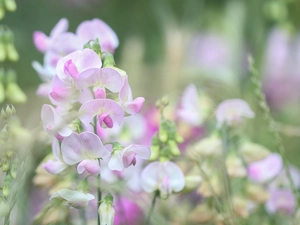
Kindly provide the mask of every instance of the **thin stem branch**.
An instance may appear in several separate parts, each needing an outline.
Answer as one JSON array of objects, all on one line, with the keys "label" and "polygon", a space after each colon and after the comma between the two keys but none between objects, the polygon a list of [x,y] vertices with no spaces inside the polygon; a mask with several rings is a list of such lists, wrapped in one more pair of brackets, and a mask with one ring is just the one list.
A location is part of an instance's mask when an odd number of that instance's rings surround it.
[{"label": "thin stem branch", "polygon": [[146,221],[146,223],[144,224],[149,225],[150,225],[150,220],[153,213],[154,208],[156,201],[156,199],[159,193],[157,190],[154,194],[154,196],[152,200],[151,208],[150,208]]},{"label": "thin stem branch", "polygon": [[[99,209],[101,202],[102,197],[101,182],[101,174],[100,172],[97,178],[97,185],[98,201],[98,209]],[[97,219],[98,225],[100,225],[100,215],[98,212],[98,216]],[[98,159],[99,165],[100,167],[100,159]]]}]

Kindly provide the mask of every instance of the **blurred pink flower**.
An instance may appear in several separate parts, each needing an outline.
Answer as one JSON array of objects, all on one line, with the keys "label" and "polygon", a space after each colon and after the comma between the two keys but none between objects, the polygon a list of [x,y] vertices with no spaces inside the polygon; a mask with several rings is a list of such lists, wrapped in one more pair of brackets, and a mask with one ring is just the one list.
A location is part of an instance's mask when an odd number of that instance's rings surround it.
[{"label": "blurred pink flower", "polygon": [[224,101],[219,104],[216,110],[216,116],[218,124],[217,125],[218,128],[223,127],[224,123],[229,126],[231,126],[242,123],[243,119],[243,117],[250,118],[254,118],[255,114],[254,113],[249,106],[248,103],[241,99],[230,99]]},{"label": "blurred pink flower", "polygon": [[255,182],[259,183],[263,183],[269,181],[279,174],[279,173],[282,169],[283,163],[282,159],[280,155],[276,153],[273,153],[269,155],[269,156],[262,160],[249,164],[248,169],[248,177]]},{"label": "blurred pink flower", "polygon": [[295,211],[296,207],[296,200],[291,190],[285,189],[270,189],[269,192],[270,196],[269,200],[265,203],[265,208],[268,213],[273,214],[277,212],[282,212],[286,214],[291,214]]}]

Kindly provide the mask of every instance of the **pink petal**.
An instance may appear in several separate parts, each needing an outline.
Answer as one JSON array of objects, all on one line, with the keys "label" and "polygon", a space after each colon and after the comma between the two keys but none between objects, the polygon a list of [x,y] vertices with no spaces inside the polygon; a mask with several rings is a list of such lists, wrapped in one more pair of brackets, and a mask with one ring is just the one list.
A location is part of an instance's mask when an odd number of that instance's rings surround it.
[{"label": "pink petal", "polygon": [[80,107],[79,111],[79,115],[80,115],[79,119],[81,120],[83,124],[88,125],[96,115],[99,115],[107,111],[115,123],[116,122],[120,125],[122,122],[124,116],[124,112],[122,108],[119,104],[112,100],[106,99],[96,99],[87,102]]},{"label": "pink petal", "polygon": [[94,175],[99,174],[100,172],[100,168],[98,160],[85,160],[81,161],[78,165],[77,170],[79,174],[81,174],[85,171],[86,171],[91,174]]},{"label": "pink petal", "polygon": [[159,162],[154,162],[152,163],[151,163],[147,166],[146,166],[142,172],[141,177],[142,186],[145,191],[149,193],[154,191],[158,189],[158,186],[163,178],[163,165]]},{"label": "pink petal", "polygon": [[64,32],[68,29],[68,20],[64,18],[63,18],[61,19],[60,19],[58,23],[55,25],[50,34],[50,37],[53,38],[57,37],[59,35]]},{"label": "pink petal", "polygon": [[84,132],[79,135],[81,140],[82,146],[84,148],[85,152],[85,156],[89,157],[90,158],[104,158],[109,156],[110,154],[110,152],[105,148],[100,139],[96,134],[89,132]]},{"label": "pink petal", "polygon": [[40,84],[36,92],[37,96],[41,97],[48,98],[48,96],[52,86],[51,83],[42,83],[44,84]]},{"label": "pink petal", "polygon": [[143,106],[145,99],[143,97],[139,97],[133,100],[134,101],[124,103],[124,110],[128,113],[133,115],[139,113],[141,110]]},{"label": "pink petal", "polygon": [[68,167],[68,165],[63,162],[59,161],[48,160],[47,162],[42,165],[42,167],[50,173],[53,174],[58,174]]},{"label": "pink petal", "polygon": [[63,160],[68,164],[71,165],[73,165],[85,159],[86,158],[84,150],[80,137],[77,133],[72,133],[71,135],[67,137],[62,141],[61,148]]},{"label": "pink petal", "polygon": [[34,31],[33,38],[34,44],[35,46],[39,51],[44,53],[47,49],[49,45],[49,39],[43,32],[37,31],[35,33]]},{"label": "pink petal", "polygon": [[130,145],[130,146],[124,149],[123,152],[124,150],[123,154],[127,152],[135,152],[138,157],[143,159],[147,159],[146,160],[150,158],[151,154],[151,150],[150,150],[149,146],[143,145]]},{"label": "pink petal", "polygon": [[128,77],[127,75],[124,79],[122,88],[121,89],[119,93],[119,98],[122,104],[128,101],[131,101],[132,99],[132,94],[131,89],[128,82]]}]

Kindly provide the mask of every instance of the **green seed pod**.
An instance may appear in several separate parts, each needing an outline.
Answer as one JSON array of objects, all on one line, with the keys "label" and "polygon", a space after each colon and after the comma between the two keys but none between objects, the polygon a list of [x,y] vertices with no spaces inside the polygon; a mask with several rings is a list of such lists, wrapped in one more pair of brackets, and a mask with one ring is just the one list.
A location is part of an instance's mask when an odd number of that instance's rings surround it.
[{"label": "green seed pod", "polygon": [[3,161],[2,166],[2,170],[3,172],[7,172],[9,170],[10,166],[10,159],[8,158],[4,158]]},{"label": "green seed pod", "polygon": [[7,198],[11,192],[11,187],[12,177],[9,175],[7,175],[4,179],[2,186],[2,190],[3,196]]},{"label": "green seed pod", "polygon": [[[0,62],[4,62],[6,59],[6,52],[4,43],[1,41],[0,42]],[[1,7],[0,9],[0,17],[1,15]]]},{"label": "green seed pod", "polygon": [[5,200],[3,196],[0,196],[0,218],[6,217],[8,215],[9,211],[9,205],[6,200]]},{"label": "green seed pod", "polygon": [[19,161],[18,159],[14,159],[11,166],[10,173],[10,174],[13,179],[16,179],[18,169],[19,165]]},{"label": "green seed pod", "polygon": [[180,151],[178,147],[176,142],[173,140],[169,140],[168,143],[169,149],[172,155],[174,156],[178,156],[180,155]]},{"label": "green seed pod", "polygon": [[8,43],[4,46],[6,46],[6,51],[7,57],[10,61],[15,62],[19,60],[19,55],[17,51],[16,50],[15,46],[11,43]]},{"label": "green seed pod", "polygon": [[8,83],[5,94],[8,101],[15,104],[21,104],[26,102],[27,101],[27,97],[17,84],[12,82],[13,83]]},{"label": "green seed pod", "polygon": [[7,10],[8,11],[12,12],[16,10],[17,6],[15,0],[4,0],[5,6],[5,7]]},{"label": "green seed pod", "polygon": [[160,149],[159,145],[152,145],[151,148],[151,155],[149,159],[149,161],[154,161],[158,159],[160,151]]},{"label": "green seed pod", "polygon": [[160,128],[159,133],[159,137],[160,141],[165,143],[168,139],[168,134],[167,130],[166,130],[162,128]]}]

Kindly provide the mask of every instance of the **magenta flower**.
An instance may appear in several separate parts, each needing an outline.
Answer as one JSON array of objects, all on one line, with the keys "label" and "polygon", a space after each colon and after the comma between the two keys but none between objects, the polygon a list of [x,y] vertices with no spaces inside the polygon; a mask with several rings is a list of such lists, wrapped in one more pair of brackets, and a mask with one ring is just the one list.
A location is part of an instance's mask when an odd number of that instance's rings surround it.
[{"label": "magenta flower", "polygon": [[116,48],[118,47],[119,43],[117,36],[113,30],[105,23],[102,20],[98,19],[94,19],[90,21],[85,21],[80,24],[77,29],[76,32],[82,46],[91,40],[95,40],[97,38],[99,39],[99,43],[103,52],[108,52],[113,53]]},{"label": "magenta flower", "polygon": [[142,107],[145,100],[143,97],[139,97],[133,100],[132,96],[132,92],[128,82],[128,78],[127,75],[124,79],[124,82],[122,87],[119,93],[119,98],[122,105],[124,109],[124,111],[128,113],[129,114],[135,114],[139,113]]},{"label": "magenta flower", "polygon": [[248,103],[241,99],[231,99],[223,101],[219,104],[216,110],[216,116],[218,124],[216,125],[220,128],[224,123],[229,126],[231,126],[242,123],[243,119],[243,117],[250,118],[254,118],[255,114],[254,113],[249,106]]},{"label": "magenta flower", "polygon": [[198,94],[196,86],[194,84],[190,84],[190,85],[186,87],[182,97],[180,109],[177,110],[177,114],[179,118],[194,126],[198,126],[202,123],[203,119],[201,116],[201,111],[200,107]]},{"label": "magenta flower", "polygon": [[296,204],[296,200],[291,190],[285,189],[271,189],[270,191],[269,189],[270,196],[269,200],[265,203],[265,208],[268,213],[273,214],[277,212],[282,212],[286,214],[290,215],[295,211],[297,203]]},{"label": "magenta flower", "polygon": [[[91,68],[81,73],[78,77],[76,81],[76,88],[78,89],[82,89],[90,87],[93,87],[96,98],[98,97],[101,98],[106,98],[105,87],[109,90],[114,93],[119,92],[121,88],[123,83],[123,79],[120,73],[116,70],[112,68]],[[101,91],[101,93],[98,92]]]},{"label": "magenta flower", "polygon": [[263,160],[251,163],[248,167],[248,177],[255,182],[259,183],[263,183],[269,181],[279,174],[279,173],[282,169],[282,165],[283,165],[282,159],[280,155],[276,153],[272,153],[267,157]]},{"label": "magenta flower", "polygon": [[184,188],[185,184],[185,178],[183,173],[179,167],[174,163],[169,161],[164,163],[158,162],[154,162],[148,165],[143,171],[141,177],[142,186],[145,191],[150,193],[155,191],[159,190],[161,198],[166,198],[174,192],[180,192]]},{"label": "magenta flower", "polygon": [[52,150],[54,157],[55,155],[56,161],[50,160],[49,160],[41,166],[50,173],[53,174],[57,174],[61,172],[69,166],[64,162],[62,157],[61,154],[59,143],[57,139],[55,138],[53,138],[52,146]]},{"label": "magenta flower", "polygon": [[77,171],[80,175],[85,171],[91,174],[100,174],[100,168],[99,164],[98,159],[108,157],[110,153],[103,145],[99,137],[93,133],[89,132],[84,132],[79,134],[73,133],[62,141],[61,147],[63,160],[69,165],[73,165],[79,163],[77,167]]},{"label": "magenta flower", "polygon": [[73,80],[76,80],[81,72],[93,68],[99,68],[102,66],[102,62],[98,55],[92,50],[90,49],[85,49],[83,50],[79,50],[72,53],[64,57],[58,61],[56,68],[56,73],[59,78],[63,81],[70,84],[73,84]]},{"label": "magenta flower", "polygon": [[67,205],[78,209],[84,208],[88,205],[89,201],[94,199],[95,198],[92,194],[80,192],[81,191],[76,191],[65,189],[61,189],[53,194],[50,198],[51,201],[54,198],[61,198],[66,200],[67,201]]},{"label": "magenta flower", "polygon": [[44,127],[49,134],[54,135],[57,139],[62,140],[63,138],[68,136],[71,135],[72,131],[72,129],[68,127],[67,123],[66,123],[55,109],[50,105],[44,104],[42,108],[41,116],[42,122],[43,120]]},{"label": "magenta flower", "polygon": [[55,26],[52,30],[49,37],[43,33],[44,32],[38,31],[34,32],[33,37],[34,43],[37,49],[41,52],[45,52],[50,49],[51,49],[52,45],[55,44],[55,39],[60,35],[65,32],[68,28],[68,20],[64,18],[62,18]]},{"label": "magenta flower", "polygon": [[92,120],[96,115],[98,120],[98,122],[102,127],[104,123],[108,128],[112,128],[115,122],[120,125],[122,121],[124,116],[124,112],[122,108],[119,104],[112,100],[108,99],[97,99],[86,102],[82,105],[79,111],[79,115],[80,115],[79,119],[81,120],[83,124],[87,126]]},{"label": "magenta flower", "polygon": [[108,164],[109,169],[114,170],[122,171],[124,168],[128,168],[131,165],[135,166],[137,161],[136,157],[146,160],[150,158],[151,152],[150,148],[148,146],[140,145],[129,145],[129,146],[120,151],[116,150],[112,153],[112,156]]}]

